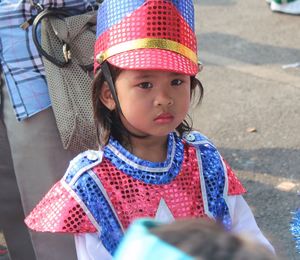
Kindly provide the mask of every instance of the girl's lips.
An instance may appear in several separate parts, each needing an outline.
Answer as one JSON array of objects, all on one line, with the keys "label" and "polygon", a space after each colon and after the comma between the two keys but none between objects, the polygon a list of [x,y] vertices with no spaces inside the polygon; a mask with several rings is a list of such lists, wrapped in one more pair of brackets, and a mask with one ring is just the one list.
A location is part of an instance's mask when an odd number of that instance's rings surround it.
[{"label": "girl's lips", "polygon": [[168,113],[164,113],[162,114],[161,114],[153,120],[157,123],[170,123],[174,118],[175,117]]}]

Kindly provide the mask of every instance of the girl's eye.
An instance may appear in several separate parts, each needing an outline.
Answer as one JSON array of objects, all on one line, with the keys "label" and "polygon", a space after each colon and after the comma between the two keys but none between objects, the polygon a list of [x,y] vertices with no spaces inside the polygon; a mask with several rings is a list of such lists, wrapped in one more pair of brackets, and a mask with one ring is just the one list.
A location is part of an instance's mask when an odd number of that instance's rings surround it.
[{"label": "girl's eye", "polygon": [[138,87],[142,88],[143,89],[148,89],[153,87],[152,83],[148,82],[144,82],[139,84],[138,83]]},{"label": "girl's eye", "polygon": [[178,86],[182,84],[183,82],[183,81],[179,79],[174,79],[176,80],[172,80],[171,85],[174,86]]}]

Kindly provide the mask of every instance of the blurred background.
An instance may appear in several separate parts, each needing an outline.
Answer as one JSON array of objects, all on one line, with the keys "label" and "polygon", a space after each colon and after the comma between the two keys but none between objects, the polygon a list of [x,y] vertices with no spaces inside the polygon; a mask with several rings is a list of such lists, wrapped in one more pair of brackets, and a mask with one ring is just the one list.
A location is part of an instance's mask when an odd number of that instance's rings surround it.
[{"label": "blurred background", "polygon": [[202,104],[192,111],[194,127],[213,140],[249,192],[245,197],[253,211],[259,226],[274,246],[279,256],[283,259],[300,259],[300,254],[296,253],[294,242],[289,231],[289,226],[291,219],[291,212],[300,206],[300,197],[296,194],[300,188],[300,69],[300,16],[296,16],[272,12],[265,0],[195,0],[199,56],[205,67],[198,77],[204,86],[205,92]]}]

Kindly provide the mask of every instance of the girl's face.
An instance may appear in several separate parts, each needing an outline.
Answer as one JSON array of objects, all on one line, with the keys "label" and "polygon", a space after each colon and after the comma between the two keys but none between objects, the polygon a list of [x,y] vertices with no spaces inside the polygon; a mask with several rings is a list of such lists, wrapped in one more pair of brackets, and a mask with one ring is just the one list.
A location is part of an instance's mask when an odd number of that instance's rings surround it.
[{"label": "girl's face", "polygon": [[[139,135],[164,136],[175,130],[175,129],[184,119],[187,115],[190,103],[190,89],[191,87],[190,76],[168,72],[156,71],[128,70],[123,70],[118,76],[115,84],[122,112],[121,120],[125,127],[131,132]],[[115,107],[115,103],[112,101],[112,107]]]}]

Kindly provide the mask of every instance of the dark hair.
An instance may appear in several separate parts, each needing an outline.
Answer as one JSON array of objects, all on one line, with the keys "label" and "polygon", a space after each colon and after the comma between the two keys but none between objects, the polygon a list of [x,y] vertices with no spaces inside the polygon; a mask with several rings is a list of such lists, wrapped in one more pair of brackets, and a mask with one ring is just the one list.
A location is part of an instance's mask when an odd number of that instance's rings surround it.
[{"label": "dark hair", "polygon": [[163,224],[150,229],[149,231],[164,241],[183,251],[195,259],[208,260],[253,260],[251,259],[260,260],[273,260],[277,259],[274,255],[261,245],[248,240],[244,237],[232,234],[227,231],[225,231],[221,225],[215,222],[204,219],[186,219],[184,220],[178,220],[169,224]]},{"label": "dark hair", "polygon": [[[105,80],[105,78],[100,68],[96,74],[92,84],[92,98],[93,104],[94,116],[97,132],[98,141],[101,146],[106,145],[108,141],[110,136],[114,137],[117,140],[122,144],[130,144],[130,134],[124,126],[120,120],[120,116],[116,110],[111,111],[101,102],[100,98],[101,89]],[[198,86],[199,92],[198,100],[196,104],[199,105],[202,99],[204,90],[201,83],[195,76],[191,76],[191,98],[195,96],[196,89]],[[176,129],[176,130],[181,137],[184,132],[190,132],[192,129],[192,119],[188,116],[190,123],[186,120],[183,121]],[[108,63],[110,69],[111,75],[114,82],[115,82],[122,69],[116,67]]]}]

